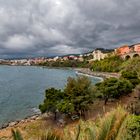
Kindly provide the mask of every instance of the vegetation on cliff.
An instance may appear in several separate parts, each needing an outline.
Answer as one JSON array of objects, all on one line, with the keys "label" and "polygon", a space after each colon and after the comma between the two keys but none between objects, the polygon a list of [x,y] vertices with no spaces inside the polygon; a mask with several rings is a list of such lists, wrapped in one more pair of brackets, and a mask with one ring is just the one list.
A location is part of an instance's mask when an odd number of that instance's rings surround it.
[{"label": "vegetation on cliff", "polygon": [[[140,58],[133,58],[135,59],[125,61],[116,56],[112,56],[100,61],[95,61],[92,66],[91,69],[95,71],[120,72],[121,74],[121,78],[109,78],[95,85],[92,85],[92,82],[86,77],[68,78],[68,82],[63,90],[52,88],[45,90],[45,98],[43,103],[39,107],[42,113],[49,112],[53,112],[55,121],[57,118],[57,113],[64,114],[71,119],[73,115],[77,115],[80,118],[84,118],[87,111],[92,104],[97,100],[104,100],[105,106],[109,102],[109,98],[114,100],[118,99],[123,96],[127,96],[133,91],[137,94],[137,98],[136,102],[127,107],[128,111],[121,107],[119,107],[110,112],[107,112],[104,116],[96,118],[96,120],[92,121],[80,121],[80,123],[70,128],[66,127],[61,134],[56,132],[55,130],[49,130],[43,133],[39,140],[99,140],[139,140],[140,138],[140,78],[139,80],[140,72]],[[12,134],[20,133],[15,131],[16,132]]]},{"label": "vegetation on cliff", "polygon": [[[39,107],[43,114],[46,111],[54,113],[55,119],[57,119],[55,113],[66,114],[64,115],[70,117],[76,114],[80,117],[84,118],[85,111],[89,109],[95,101],[99,98],[107,103],[108,99],[117,99],[123,96],[129,95],[133,88],[135,93],[136,91],[138,98],[137,103],[137,107],[133,106],[134,108],[129,107],[131,109],[129,113],[124,108],[120,107],[104,114],[101,118],[101,116],[97,117],[93,122],[92,120],[86,121],[81,121],[77,124],[72,126],[67,126],[59,132],[55,129],[51,129],[43,130],[41,134],[35,139],[40,140],[97,140],[140,140],[140,118],[139,114],[140,114],[139,110],[140,106],[139,107],[140,99],[140,86],[136,84],[135,80],[139,80],[138,76],[133,76],[133,73],[125,71],[119,79],[115,78],[111,78],[107,79],[102,82],[95,85],[92,85],[91,81],[86,77],[78,77],[77,79],[71,78],[68,79],[68,82],[63,91],[55,88],[47,89],[45,93],[45,99],[43,103]],[[17,130],[12,131],[14,140],[21,140],[25,137],[22,138],[21,133]],[[106,100],[107,97],[107,102]],[[33,136],[28,136],[31,137]]]},{"label": "vegetation on cliff", "polygon": [[101,94],[102,92],[102,97],[103,97],[105,101],[105,105],[109,99],[112,98],[118,99],[120,97],[128,94],[132,92],[133,85],[132,84],[129,80],[122,78],[119,79],[115,78],[108,78],[110,79],[105,79],[103,82],[96,84],[97,88],[100,92]]},{"label": "vegetation on cliff", "polygon": [[73,78],[68,78],[68,81],[66,87],[62,90],[58,90],[53,88],[49,89],[46,90],[45,100],[44,100],[43,104],[39,105],[39,108],[41,111],[43,113],[47,111],[51,112],[55,114],[55,120],[56,118],[56,113],[58,112],[67,115],[71,117],[74,114],[78,115],[80,119],[80,117],[85,115],[85,111],[88,110],[89,106],[94,103],[95,100],[99,98],[105,101],[105,105],[107,103],[109,99],[118,99],[123,96],[130,94],[132,91],[140,82],[138,75],[134,72],[122,71],[122,75],[119,79],[115,78],[109,78],[95,85],[92,85],[92,82],[86,77],[82,76],[77,77],[77,79]]},{"label": "vegetation on cliff", "polygon": [[120,71],[120,67],[121,65],[124,61],[118,56],[112,56],[108,57],[102,60],[98,61],[99,60],[92,62],[92,63],[90,68],[94,71],[103,72],[119,72]]},{"label": "vegetation on cliff", "polygon": [[65,114],[70,116],[70,115],[74,114],[74,113],[79,115],[79,117],[83,115],[84,115],[85,110],[87,110],[89,105],[92,103],[93,99],[93,86],[90,80],[86,77],[79,77],[76,79],[72,78],[68,78],[68,82],[66,86],[63,91],[59,90],[53,88],[46,90],[46,94],[45,99],[43,103],[44,104],[39,105],[39,108],[41,111],[43,113],[47,111],[52,111],[50,112],[55,113],[55,117],[56,116],[56,112],[64,113]]},{"label": "vegetation on cliff", "polygon": [[[121,107],[117,107],[119,108],[113,110],[110,112],[106,113],[103,117],[99,117],[94,121],[79,121],[81,122],[77,125],[70,128],[68,127],[64,128],[63,132],[61,134],[57,132],[54,130],[49,130],[43,133],[41,137],[36,139],[41,140],[139,140],[140,138],[140,116],[138,116],[130,114],[122,108]],[[18,138],[17,136],[14,140],[21,140],[21,136],[18,135],[21,134],[17,131],[16,131],[12,134],[14,134],[14,139],[15,137],[15,135],[20,137]]]},{"label": "vegetation on cliff", "polygon": [[42,66],[55,67],[88,67],[89,64],[87,59],[83,60],[85,61],[73,60],[68,60],[62,61],[58,59],[59,60],[53,61],[42,63],[38,64]]},{"label": "vegetation on cliff", "polygon": [[112,56],[108,57],[102,60],[98,61],[91,62],[93,63],[91,64],[90,68],[92,71],[105,72],[120,72],[124,70],[129,71],[129,70],[138,72],[139,76],[140,74],[140,57],[137,57],[132,59],[124,60],[118,56]]}]

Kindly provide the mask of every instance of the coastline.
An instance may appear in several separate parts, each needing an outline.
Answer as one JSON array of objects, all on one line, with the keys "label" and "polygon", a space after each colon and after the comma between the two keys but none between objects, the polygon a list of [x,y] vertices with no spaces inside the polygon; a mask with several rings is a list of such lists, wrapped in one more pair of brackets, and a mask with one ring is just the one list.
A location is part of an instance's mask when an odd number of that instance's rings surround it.
[{"label": "coastline", "polygon": [[90,76],[94,76],[95,77],[104,79],[114,77],[115,78],[119,78],[120,76],[120,74],[118,73],[102,72],[94,72],[92,71],[88,68],[74,68],[74,70],[78,73],[85,74]]},{"label": "coastline", "polygon": [[28,117],[24,119],[16,121],[10,122],[6,124],[2,125],[4,126],[0,128],[0,139],[7,140],[12,140],[12,138],[13,140],[11,131],[12,129],[16,130],[20,130],[21,132],[24,131],[25,128],[33,124],[39,124],[42,119],[42,115],[40,114],[36,115],[34,115],[30,117]]},{"label": "coastline", "polygon": [[32,121],[40,119],[42,116],[41,114],[35,114],[35,115],[24,118],[24,119],[13,121],[6,123],[5,123],[0,127],[0,131],[8,128],[13,128],[21,124],[28,123],[28,122],[32,122]]},{"label": "coastline", "polygon": [[[35,114],[35,115],[27,117],[24,119],[15,121],[9,122],[0,127],[0,134],[4,132],[2,131],[6,131],[10,129],[11,131],[11,129],[15,129],[21,126],[26,125],[42,118],[42,115],[40,114]],[[78,74],[80,74],[88,76],[94,77],[101,80],[102,81],[107,78],[113,77],[118,78],[121,76],[117,73],[113,73],[101,72],[92,72],[90,69],[86,68],[70,68],[68,69],[72,69]],[[61,69],[63,69],[62,67]]]},{"label": "coastline", "polygon": [[80,75],[93,78],[100,80],[101,83],[104,79],[103,77],[102,77],[91,75],[77,71],[75,73],[78,75]]},{"label": "coastline", "polygon": [[87,76],[91,76],[99,79],[104,79],[113,77],[118,78],[120,77],[120,74],[118,73],[113,72],[115,73],[112,72],[98,72],[92,71],[88,68],[84,68],[72,67],[53,67],[38,65],[11,65],[3,64],[5,65],[0,64],[1,66],[5,66],[3,65],[8,66],[18,66],[33,67],[38,67],[42,68],[55,69],[70,70],[70,69],[75,70],[77,74],[83,74]]}]

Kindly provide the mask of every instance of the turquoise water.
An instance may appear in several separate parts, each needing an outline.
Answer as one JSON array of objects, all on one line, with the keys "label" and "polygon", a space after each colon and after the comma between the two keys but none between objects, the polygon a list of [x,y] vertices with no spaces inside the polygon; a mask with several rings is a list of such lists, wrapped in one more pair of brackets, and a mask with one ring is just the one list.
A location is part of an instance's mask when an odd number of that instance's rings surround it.
[{"label": "turquoise water", "polygon": [[[0,66],[0,126],[5,123],[12,121],[14,121],[19,120],[32,115],[36,113],[39,104],[43,101],[45,89],[51,87],[59,88],[63,88],[65,86],[67,79],[69,76],[74,77],[76,77],[76,74],[74,70],[68,69],[70,70],[62,69],[52,69],[39,67],[35,67],[15,66]],[[100,79],[96,78],[92,78],[92,81],[95,83],[100,81]]]}]

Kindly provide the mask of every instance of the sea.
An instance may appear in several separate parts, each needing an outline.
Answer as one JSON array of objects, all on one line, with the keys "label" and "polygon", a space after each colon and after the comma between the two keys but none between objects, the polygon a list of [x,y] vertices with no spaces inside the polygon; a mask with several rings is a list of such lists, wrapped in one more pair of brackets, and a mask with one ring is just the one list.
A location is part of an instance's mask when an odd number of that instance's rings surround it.
[{"label": "sea", "polygon": [[[4,124],[8,123],[9,122],[20,120],[39,113],[39,111],[38,107],[43,101],[45,94],[45,89],[53,87],[59,89],[63,89],[65,86],[67,82],[67,78],[70,77],[76,77],[77,75],[76,71],[74,69],[70,69],[50,68],[45,67],[29,66],[9,66],[1,65],[0,68],[0,127]],[[101,81],[101,79],[97,77],[88,77],[92,80],[93,84],[97,83]]]}]

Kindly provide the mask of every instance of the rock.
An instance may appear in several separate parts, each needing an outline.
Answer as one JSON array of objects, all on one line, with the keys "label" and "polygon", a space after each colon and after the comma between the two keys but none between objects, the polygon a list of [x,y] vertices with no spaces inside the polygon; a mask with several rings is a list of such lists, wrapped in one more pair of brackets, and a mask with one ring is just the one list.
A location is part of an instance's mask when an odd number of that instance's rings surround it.
[{"label": "rock", "polygon": [[21,120],[20,123],[24,123],[25,121],[26,120]]},{"label": "rock", "polygon": [[15,121],[17,122],[13,122],[9,123],[9,127],[13,127],[14,126],[19,122]]},{"label": "rock", "polygon": [[6,123],[2,125],[1,129],[7,128],[9,125],[9,123]]},{"label": "rock", "polygon": [[37,116],[33,116],[29,119],[33,120],[36,120]]},{"label": "rock", "polygon": [[40,117],[37,117],[36,120],[40,120]]}]

